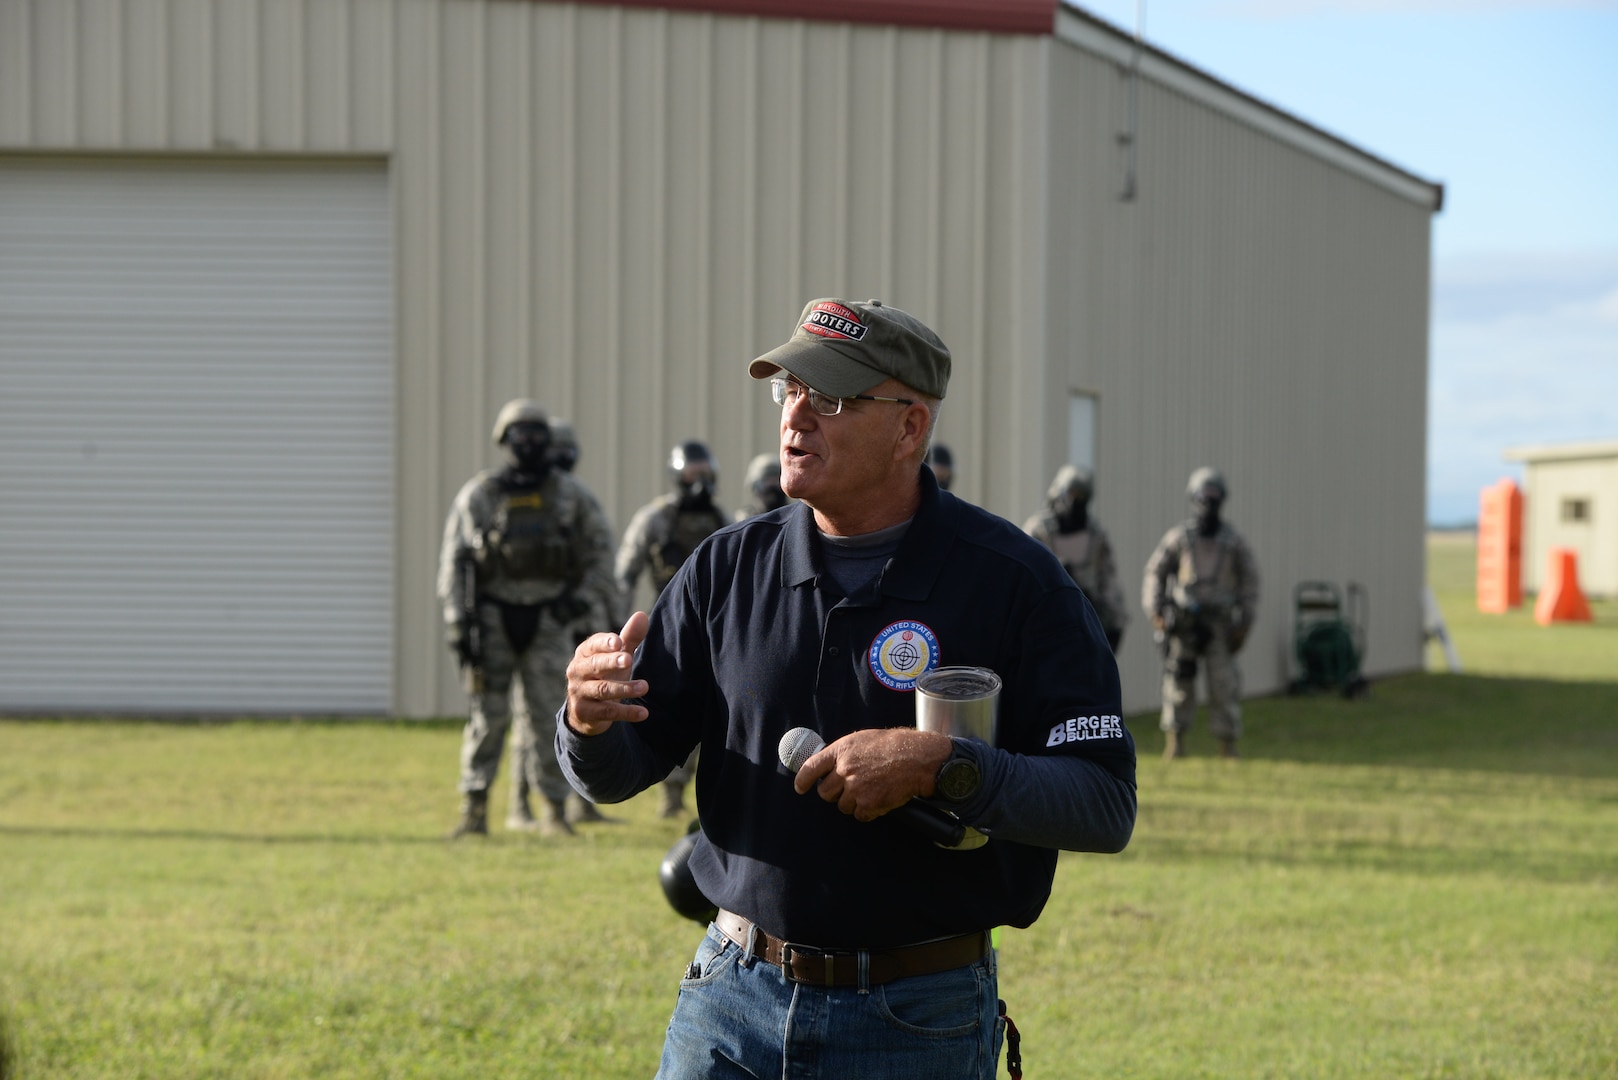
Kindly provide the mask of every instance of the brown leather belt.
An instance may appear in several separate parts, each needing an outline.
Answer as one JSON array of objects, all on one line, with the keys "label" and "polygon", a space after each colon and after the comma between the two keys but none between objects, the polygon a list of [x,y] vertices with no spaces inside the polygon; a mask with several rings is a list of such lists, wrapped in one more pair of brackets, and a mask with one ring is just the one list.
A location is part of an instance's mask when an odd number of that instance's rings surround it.
[{"label": "brown leather belt", "polygon": [[883,950],[826,950],[784,941],[772,936],[745,918],[727,910],[720,910],[714,920],[716,927],[733,943],[781,969],[789,981],[818,986],[843,986],[876,985],[900,979],[946,971],[980,961],[990,952],[990,934],[983,931]]}]

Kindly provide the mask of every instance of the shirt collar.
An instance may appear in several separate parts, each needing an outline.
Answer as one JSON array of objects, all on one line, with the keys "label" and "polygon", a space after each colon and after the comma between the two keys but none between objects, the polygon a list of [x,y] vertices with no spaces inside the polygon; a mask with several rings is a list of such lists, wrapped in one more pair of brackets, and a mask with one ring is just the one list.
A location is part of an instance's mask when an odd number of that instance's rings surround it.
[{"label": "shirt collar", "polygon": [[[950,543],[957,530],[952,497],[941,491],[930,469],[920,471],[921,495],[919,508],[894,558],[891,570],[883,576],[882,590],[885,595],[915,601],[925,600],[941,573]],[[800,504],[786,531],[781,567],[783,587],[791,588],[809,583],[823,572],[813,511],[809,506]]]}]

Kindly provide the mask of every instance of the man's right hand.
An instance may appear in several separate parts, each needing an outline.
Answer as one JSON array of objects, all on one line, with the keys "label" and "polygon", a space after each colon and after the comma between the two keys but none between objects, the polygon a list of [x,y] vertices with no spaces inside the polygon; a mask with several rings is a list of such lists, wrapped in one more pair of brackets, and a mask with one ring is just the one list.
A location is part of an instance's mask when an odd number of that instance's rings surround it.
[{"label": "man's right hand", "polygon": [[566,722],[574,731],[587,736],[600,734],[618,722],[640,722],[650,715],[644,706],[626,703],[623,699],[644,696],[649,690],[647,681],[630,679],[635,652],[647,635],[650,619],[644,611],[635,611],[618,634],[600,633],[589,637],[578,646],[567,668],[567,697]]}]

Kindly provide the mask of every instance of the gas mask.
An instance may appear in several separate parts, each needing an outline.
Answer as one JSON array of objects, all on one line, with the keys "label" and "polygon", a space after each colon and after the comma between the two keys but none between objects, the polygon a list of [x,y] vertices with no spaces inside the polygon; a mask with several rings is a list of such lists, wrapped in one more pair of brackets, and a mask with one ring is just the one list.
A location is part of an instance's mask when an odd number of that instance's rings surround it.
[{"label": "gas mask", "polygon": [[1080,498],[1077,493],[1068,493],[1053,501],[1052,508],[1060,533],[1067,534],[1077,532],[1086,529],[1088,521],[1088,500]]},{"label": "gas mask", "polygon": [[572,472],[576,467],[579,457],[579,449],[575,446],[558,446],[550,450],[549,455],[550,462],[565,472]]},{"label": "gas mask", "polygon": [[756,482],[752,489],[758,504],[766,511],[775,510],[787,504],[788,497],[780,486],[780,473],[774,473]]},{"label": "gas mask", "polygon": [[537,483],[545,477],[552,465],[550,429],[546,423],[532,421],[522,421],[510,425],[506,430],[502,445],[512,471],[522,482]]},{"label": "gas mask", "polygon": [[1197,533],[1204,537],[1211,537],[1217,534],[1221,526],[1220,512],[1224,495],[1214,485],[1206,485],[1193,494],[1190,500],[1193,518]]},{"label": "gas mask", "polygon": [[684,511],[710,509],[716,487],[716,476],[707,466],[693,463],[683,470],[677,483],[678,507]]}]

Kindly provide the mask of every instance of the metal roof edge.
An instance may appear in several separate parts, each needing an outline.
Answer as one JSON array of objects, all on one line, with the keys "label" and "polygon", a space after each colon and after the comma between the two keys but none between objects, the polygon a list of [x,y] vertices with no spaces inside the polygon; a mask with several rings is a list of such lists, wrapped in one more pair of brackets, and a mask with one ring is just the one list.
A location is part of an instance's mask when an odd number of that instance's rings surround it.
[{"label": "metal roof edge", "polygon": [[1065,0],[1061,0],[1056,20],[1055,38],[1129,68],[1136,62],[1137,50],[1142,75],[1297,148],[1354,173],[1436,214],[1443,209],[1444,184],[1426,180],[1268,103],[1148,43]]},{"label": "metal roof edge", "polygon": [[1587,459],[1618,458],[1618,440],[1597,440],[1559,444],[1541,444],[1510,447],[1502,451],[1502,459],[1527,462]]}]

